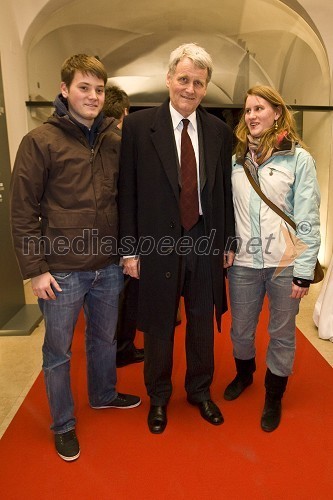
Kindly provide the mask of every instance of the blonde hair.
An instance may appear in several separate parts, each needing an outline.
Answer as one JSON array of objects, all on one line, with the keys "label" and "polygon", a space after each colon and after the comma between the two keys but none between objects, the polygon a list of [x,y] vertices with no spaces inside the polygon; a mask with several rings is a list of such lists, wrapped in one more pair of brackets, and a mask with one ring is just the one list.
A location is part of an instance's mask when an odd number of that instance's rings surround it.
[{"label": "blonde hair", "polygon": [[235,150],[237,160],[243,160],[248,148],[248,137],[249,131],[245,122],[245,107],[248,96],[257,96],[264,99],[274,108],[280,107],[281,115],[272,127],[267,130],[260,139],[260,151],[263,158],[271,150],[278,147],[277,142],[277,138],[281,133],[285,133],[285,139],[296,142],[306,149],[307,149],[297,132],[295,120],[291,110],[287,106],[280,94],[276,90],[271,87],[262,85],[257,85],[248,90],[245,97],[243,111],[239,122],[235,129],[235,134],[238,141]]}]

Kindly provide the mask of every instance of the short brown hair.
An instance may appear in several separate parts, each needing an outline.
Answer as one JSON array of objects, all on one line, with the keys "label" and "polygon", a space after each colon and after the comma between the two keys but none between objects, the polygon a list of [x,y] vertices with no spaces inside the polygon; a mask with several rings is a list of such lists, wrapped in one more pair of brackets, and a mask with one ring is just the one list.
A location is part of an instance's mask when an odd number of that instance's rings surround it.
[{"label": "short brown hair", "polygon": [[105,85],[107,81],[107,73],[105,68],[101,61],[95,57],[84,54],[78,54],[70,57],[65,60],[61,68],[61,81],[65,83],[68,88],[69,88],[73,80],[76,71],[80,72],[84,74],[91,74],[103,80]]},{"label": "short brown hair", "polygon": [[124,113],[126,108],[129,110],[130,106],[129,98],[125,91],[121,89],[118,86],[115,85],[111,86],[105,86],[105,101],[103,110],[105,115],[109,117],[113,117],[117,119],[120,119]]}]

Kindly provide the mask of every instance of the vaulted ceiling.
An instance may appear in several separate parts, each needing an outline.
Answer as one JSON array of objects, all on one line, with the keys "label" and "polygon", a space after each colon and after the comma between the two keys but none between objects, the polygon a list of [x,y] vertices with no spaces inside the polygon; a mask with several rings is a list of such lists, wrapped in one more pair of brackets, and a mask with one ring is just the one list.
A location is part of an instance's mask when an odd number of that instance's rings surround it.
[{"label": "vaulted ceiling", "polygon": [[277,0],[208,0],[199,3],[192,0],[153,0],[76,0],[72,1],[50,0],[35,18],[25,36],[25,41],[28,51],[28,62],[30,94],[32,99],[41,98],[52,101],[59,88],[59,68],[64,59],[72,54],[82,52],[97,55],[106,66],[109,78],[120,85],[130,96],[132,104],[153,104],[161,102],[166,96],[165,77],[169,54],[178,45],[185,42],[197,42],[212,54],[214,65],[213,77],[205,100],[207,105],[240,104],[248,86],[261,82],[275,86],[290,104],[325,105],[329,104],[330,75],[326,53],[320,38],[311,20],[296,2],[291,2],[293,9],[284,2]]}]

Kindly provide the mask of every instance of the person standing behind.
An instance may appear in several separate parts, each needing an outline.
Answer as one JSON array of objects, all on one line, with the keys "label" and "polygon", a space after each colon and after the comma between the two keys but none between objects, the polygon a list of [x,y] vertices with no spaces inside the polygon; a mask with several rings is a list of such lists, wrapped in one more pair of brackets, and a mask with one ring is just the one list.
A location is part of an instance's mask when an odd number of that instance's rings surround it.
[{"label": "person standing behind", "polygon": [[[274,431],[279,426],[281,415],[281,400],[287,385],[288,377],[292,372],[295,353],[295,321],[301,299],[308,294],[320,245],[319,218],[319,206],[320,198],[314,160],[306,149],[297,133],[294,119],[279,93],[273,88],[266,86],[255,86],[247,91],[241,119],[235,131],[237,139],[236,152],[233,158],[232,183],[237,235],[241,245],[236,254],[233,266],[228,272],[232,320],[231,335],[237,373],[236,377],[227,387],[224,394],[225,400],[235,400],[253,381],[253,374],[256,368],[255,357],[255,333],[265,294],[269,302],[269,323],[268,330],[270,338],[266,358],[267,368],[265,378],[266,398],[261,420],[261,428],[267,432]],[[245,168],[266,196],[296,223],[296,234],[286,222],[261,199],[249,182]]]},{"label": "person standing behind", "polygon": [[123,285],[123,275],[117,254],[117,228],[118,224],[117,187],[120,138],[115,132],[115,119],[103,118],[104,90],[107,79],[105,68],[97,58],[79,53],[65,60],[61,69],[61,92],[55,100],[55,113],[44,124],[28,133],[22,140],[17,153],[11,183],[11,221],[14,246],[23,278],[31,278],[31,285],[45,319],[45,338],[43,346],[43,367],[57,454],[67,462],[79,458],[80,449],[75,430],[74,403],[70,383],[70,363],[73,334],[80,310],[83,306],[86,323],[86,346],[89,402],[92,408],[133,408],[140,404],[140,397],[118,393],[116,389],[116,347],[115,332],[118,313],[118,297]]},{"label": "person standing behind", "polygon": [[[222,314],[225,310],[225,291],[224,268],[232,264],[233,252],[223,255],[227,239],[234,236],[234,220],[231,190],[232,131],[223,121],[207,112],[200,106],[212,74],[211,56],[198,44],[183,44],[171,53],[166,81],[170,97],[161,106],[136,112],[124,119],[122,137],[119,186],[120,250],[124,256],[124,273],[140,279],[138,318],[138,328],[144,332],[145,357],[144,370],[145,383],[150,400],[148,427],[153,434],[162,433],[167,425],[167,407],[172,391],[171,383],[175,323],[180,294],[184,296],[187,321],[186,332],[186,350],[187,366],[185,385],[188,401],[199,408],[202,417],[213,425],[223,424],[223,417],[218,407],[211,399],[210,390],[214,369],[214,304],[217,323],[220,329]],[[210,238],[210,248],[200,252],[200,243]]]},{"label": "person standing behind", "polygon": [[[144,358],[144,350],[136,348],[134,342],[136,333],[138,300],[139,284],[138,280],[126,275],[124,282],[124,288],[119,297],[119,310],[117,326],[117,350],[116,363],[117,367],[127,366],[129,364],[143,362]],[[115,85],[109,86],[107,85],[105,89],[105,101],[103,109],[105,116],[116,118],[118,120],[117,129],[120,136],[124,117],[128,115],[130,107],[130,101],[126,92]]]},{"label": "person standing behind", "polygon": [[121,131],[124,117],[129,114],[130,105],[130,101],[128,96],[126,92],[115,85],[106,85],[105,90],[105,98],[103,110],[105,116],[118,119],[117,129]]}]

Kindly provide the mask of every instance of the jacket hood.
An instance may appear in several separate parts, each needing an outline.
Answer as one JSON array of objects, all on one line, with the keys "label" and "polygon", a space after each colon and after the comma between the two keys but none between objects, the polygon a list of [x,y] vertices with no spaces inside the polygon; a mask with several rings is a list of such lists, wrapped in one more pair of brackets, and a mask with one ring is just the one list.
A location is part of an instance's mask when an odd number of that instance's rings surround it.
[{"label": "jacket hood", "polygon": [[[68,103],[67,99],[63,97],[61,93],[57,95],[54,101],[55,113],[54,111],[53,117],[57,117],[62,118],[67,117],[70,121],[76,125],[82,130],[86,137],[88,141],[90,146],[93,146],[97,135],[104,118],[104,114],[103,111],[96,117],[90,130],[88,127],[77,120],[72,116],[68,109]],[[52,117],[47,121],[53,122]]]},{"label": "jacket hood", "polygon": [[68,104],[67,99],[63,97],[61,93],[56,96],[56,97],[53,104],[55,108],[55,113],[60,116],[63,116],[70,115],[68,108]]}]

